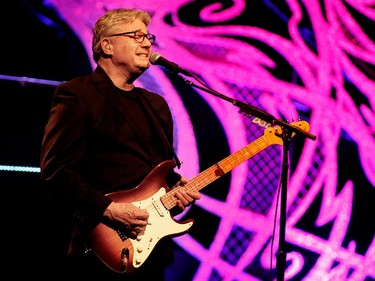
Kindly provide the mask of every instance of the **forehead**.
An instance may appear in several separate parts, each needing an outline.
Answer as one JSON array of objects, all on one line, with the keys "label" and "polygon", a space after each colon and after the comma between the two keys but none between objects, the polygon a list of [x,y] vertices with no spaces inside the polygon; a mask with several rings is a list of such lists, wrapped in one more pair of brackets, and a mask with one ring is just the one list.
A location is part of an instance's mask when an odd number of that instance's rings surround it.
[{"label": "forehead", "polygon": [[147,26],[141,21],[142,20],[136,19],[132,22],[124,22],[119,24],[117,28],[118,29],[121,31],[125,32],[128,31],[134,31],[136,30],[147,31]]}]

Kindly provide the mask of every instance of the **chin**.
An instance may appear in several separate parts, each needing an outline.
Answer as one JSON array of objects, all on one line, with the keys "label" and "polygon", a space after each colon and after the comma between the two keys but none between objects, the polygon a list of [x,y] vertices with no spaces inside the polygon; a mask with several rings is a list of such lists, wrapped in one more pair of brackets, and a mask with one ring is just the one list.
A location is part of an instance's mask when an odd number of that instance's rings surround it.
[{"label": "chin", "polygon": [[148,69],[150,67],[150,63],[148,63],[144,65],[141,65],[139,68],[144,71]]}]

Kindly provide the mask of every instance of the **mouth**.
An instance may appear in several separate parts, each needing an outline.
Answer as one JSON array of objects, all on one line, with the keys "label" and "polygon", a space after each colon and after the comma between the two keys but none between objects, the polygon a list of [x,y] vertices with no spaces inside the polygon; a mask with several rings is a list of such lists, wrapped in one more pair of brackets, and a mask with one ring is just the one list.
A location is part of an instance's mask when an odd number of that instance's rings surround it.
[{"label": "mouth", "polygon": [[150,66],[149,59],[149,54],[147,53],[140,53],[135,55],[139,58],[139,66],[141,66],[141,68],[145,70],[146,69]]},{"label": "mouth", "polygon": [[142,54],[137,54],[137,56],[142,57],[148,58],[149,56],[149,54],[141,53]]}]

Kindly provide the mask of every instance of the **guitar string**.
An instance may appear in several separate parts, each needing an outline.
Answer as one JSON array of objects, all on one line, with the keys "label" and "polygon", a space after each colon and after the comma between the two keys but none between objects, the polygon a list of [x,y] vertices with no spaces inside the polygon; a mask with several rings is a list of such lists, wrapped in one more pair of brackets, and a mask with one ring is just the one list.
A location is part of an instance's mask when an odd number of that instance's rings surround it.
[{"label": "guitar string", "polygon": [[[149,213],[150,215],[161,214],[164,208],[169,214],[169,210],[176,205],[177,200],[174,196],[175,192],[180,188],[189,188],[194,191],[198,191],[205,186],[206,186],[231,170],[241,164],[247,160],[270,145],[279,143],[275,141],[273,142],[266,138],[265,134],[253,142],[231,155],[210,167],[194,178],[192,180],[192,184],[188,182],[186,186],[177,188],[170,191],[160,197],[160,201],[156,201],[153,203],[149,204],[144,207]],[[269,135],[279,138],[275,133],[279,127],[277,126],[270,131],[269,130]],[[207,174],[212,176],[205,177]],[[160,206],[155,206],[156,203]],[[217,171],[220,173],[215,173]],[[274,134],[271,132],[274,131]]]}]

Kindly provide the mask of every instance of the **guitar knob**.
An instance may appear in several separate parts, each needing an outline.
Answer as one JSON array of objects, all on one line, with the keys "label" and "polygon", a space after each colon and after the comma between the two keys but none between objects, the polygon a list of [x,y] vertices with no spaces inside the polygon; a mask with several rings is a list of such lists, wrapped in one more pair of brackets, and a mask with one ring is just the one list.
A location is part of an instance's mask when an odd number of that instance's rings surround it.
[{"label": "guitar knob", "polygon": [[140,253],[143,251],[141,247],[137,247],[137,252]]}]

